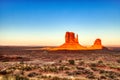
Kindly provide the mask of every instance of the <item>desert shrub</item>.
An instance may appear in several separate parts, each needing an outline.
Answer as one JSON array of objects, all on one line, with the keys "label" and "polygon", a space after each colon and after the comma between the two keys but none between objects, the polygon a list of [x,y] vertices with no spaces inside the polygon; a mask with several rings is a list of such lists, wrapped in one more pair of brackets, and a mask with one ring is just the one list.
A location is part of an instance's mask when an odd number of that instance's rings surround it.
[{"label": "desert shrub", "polygon": [[33,72],[31,73],[30,74],[29,72],[28,77],[34,77],[38,75],[37,73]]},{"label": "desert shrub", "polygon": [[24,61],[22,60],[21,59],[20,64],[24,64]]},{"label": "desert shrub", "polygon": [[53,80],[62,80],[58,77],[56,76],[51,79]]},{"label": "desert shrub", "polygon": [[91,67],[91,68],[93,71],[97,71],[99,70],[95,67]]},{"label": "desert shrub", "polygon": [[120,67],[117,67],[117,70],[120,71]]},{"label": "desert shrub", "polygon": [[52,72],[58,72],[57,69],[58,68],[50,68],[49,71]]},{"label": "desert shrub", "polygon": [[117,76],[115,72],[111,71],[108,72],[108,77],[112,79],[115,79]]},{"label": "desert shrub", "polygon": [[60,66],[59,69],[60,70],[64,70],[64,66]]},{"label": "desert shrub", "polygon": [[108,77],[112,79],[115,79],[117,77],[114,75],[109,75]]},{"label": "desert shrub", "polygon": [[86,62],[83,61],[79,62],[79,65],[84,65],[85,63]]},{"label": "desert shrub", "polygon": [[70,80],[67,78],[62,78],[62,80]]},{"label": "desert shrub", "polygon": [[78,75],[82,74],[82,71],[78,70],[79,71],[74,71],[74,74],[77,75]]},{"label": "desert shrub", "polygon": [[65,73],[69,76],[74,75],[74,73],[72,72],[66,71]]},{"label": "desert shrub", "polygon": [[91,63],[90,67],[91,66],[92,67],[96,67],[98,65],[95,63]]},{"label": "desert shrub", "polygon": [[74,65],[75,63],[75,61],[73,60],[69,60],[69,64],[71,65]]},{"label": "desert shrub", "polygon": [[116,61],[118,62],[119,63],[120,63],[120,59]]},{"label": "desert shrub", "polygon": [[66,67],[65,65],[64,70],[70,70],[70,69],[67,65]]},{"label": "desert shrub", "polygon": [[4,71],[0,71],[0,74],[5,75],[7,74],[6,70],[2,70]]},{"label": "desert shrub", "polygon": [[[77,77],[75,80],[82,80],[82,79],[78,79]],[[83,80],[84,80],[84,79]]]},{"label": "desert shrub", "polygon": [[16,76],[16,80],[30,80],[28,78],[21,76]]},{"label": "desert shrub", "polygon": [[42,75],[41,78],[45,79],[48,78],[46,75]]},{"label": "desert shrub", "polygon": [[101,69],[99,73],[102,74],[106,73],[106,71],[102,70]]},{"label": "desert shrub", "polygon": [[12,73],[13,72],[9,69],[5,69],[7,70],[1,70],[0,73],[2,75],[4,75]]},{"label": "desert shrub", "polygon": [[76,68],[79,70],[84,70],[86,68],[78,66]]},{"label": "desert shrub", "polygon": [[103,64],[103,62],[104,61],[100,60],[99,59],[98,64]]},{"label": "desert shrub", "polygon": [[118,67],[113,65],[109,67],[112,69],[117,69]]},{"label": "desert shrub", "polygon": [[33,69],[29,66],[26,67],[22,69],[28,71],[32,70]]},{"label": "desert shrub", "polygon": [[62,63],[62,60],[59,60],[59,63]]},{"label": "desert shrub", "polygon": [[91,79],[96,79],[95,75],[90,75],[90,74],[86,76],[86,78]]},{"label": "desert shrub", "polygon": [[53,76],[49,75],[48,78],[51,78]]},{"label": "desert shrub", "polygon": [[100,80],[103,79],[107,79],[106,76],[102,76],[104,75],[100,76]]},{"label": "desert shrub", "polygon": [[18,56],[17,59],[24,59],[22,57]]},{"label": "desert shrub", "polygon": [[1,61],[3,62],[8,62],[10,60],[5,59],[3,60]]},{"label": "desert shrub", "polygon": [[93,72],[89,70],[88,71],[87,69],[83,71],[83,74],[86,74],[93,75]]}]

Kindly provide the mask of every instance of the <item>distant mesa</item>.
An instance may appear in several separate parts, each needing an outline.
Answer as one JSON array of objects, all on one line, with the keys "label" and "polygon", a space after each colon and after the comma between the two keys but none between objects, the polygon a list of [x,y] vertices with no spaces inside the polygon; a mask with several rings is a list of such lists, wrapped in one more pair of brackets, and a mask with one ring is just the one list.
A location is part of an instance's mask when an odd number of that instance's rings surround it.
[{"label": "distant mesa", "polygon": [[76,36],[74,32],[66,32],[65,37],[65,43],[60,46],[59,46],[55,48],[51,48],[50,50],[96,50],[104,48],[103,47],[101,43],[101,39],[96,39],[93,45],[89,47],[83,46],[80,44],[79,45],[78,34]]}]

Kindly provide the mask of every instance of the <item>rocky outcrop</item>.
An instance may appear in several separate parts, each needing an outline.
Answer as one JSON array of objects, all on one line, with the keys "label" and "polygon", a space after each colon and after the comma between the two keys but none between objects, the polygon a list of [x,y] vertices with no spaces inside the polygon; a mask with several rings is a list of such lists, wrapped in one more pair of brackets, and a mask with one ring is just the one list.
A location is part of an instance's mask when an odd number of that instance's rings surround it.
[{"label": "rocky outcrop", "polygon": [[78,33],[76,36],[74,32],[66,32],[65,37],[65,43],[62,45],[51,50],[91,50],[102,49],[101,39],[96,39],[93,45],[89,47],[86,47],[79,44],[78,35]]},{"label": "rocky outcrop", "polygon": [[101,41],[101,39],[96,39],[94,43],[95,46],[102,46]]},{"label": "rocky outcrop", "polygon": [[84,47],[79,44],[78,39],[78,35],[75,36],[75,33],[71,32],[66,32],[65,37],[65,43],[57,48],[59,49],[63,49],[72,50],[83,49]]},{"label": "rocky outcrop", "polygon": [[96,39],[93,45],[93,46],[90,47],[93,49],[102,49],[103,48],[101,43],[101,39]]},{"label": "rocky outcrop", "polygon": [[78,36],[77,34],[75,38],[75,33],[71,32],[66,32],[65,39],[65,43],[78,43]]}]

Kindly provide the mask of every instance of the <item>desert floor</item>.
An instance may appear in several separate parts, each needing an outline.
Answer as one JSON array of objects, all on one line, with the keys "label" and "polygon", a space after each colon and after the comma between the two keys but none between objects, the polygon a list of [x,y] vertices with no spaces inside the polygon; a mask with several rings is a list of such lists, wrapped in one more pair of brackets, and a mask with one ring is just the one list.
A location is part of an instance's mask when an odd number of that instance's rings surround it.
[{"label": "desert floor", "polygon": [[0,49],[0,80],[42,80],[120,80],[120,48],[108,48],[111,50],[106,49],[100,50],[78,51],[80,50],[74,51],[69,51],[65,50],[55,51],[41,50],[42,47],[33,47],[11,46],[1,46]]}]

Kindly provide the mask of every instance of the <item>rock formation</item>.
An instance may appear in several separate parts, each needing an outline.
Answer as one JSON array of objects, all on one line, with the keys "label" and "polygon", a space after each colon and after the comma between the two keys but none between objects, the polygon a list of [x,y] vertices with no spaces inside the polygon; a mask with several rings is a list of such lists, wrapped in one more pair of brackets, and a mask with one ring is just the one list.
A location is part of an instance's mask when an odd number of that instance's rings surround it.
[{"label": "rock formation", "polygon": [[100,41],[100,39],[96,39],[93,45],[89,47],[86,47],[79,44],[78,35],[79,34],[75,35],[75,33],[71,32],[66,32],[65,37],[65,43],[62,45],[51,50],[91,50],[102,49],[101,39]]},{"label": "rock formation", "polygon": [[91,48],[96,49],[102,49],[101,39],[96,39],[93,46],[91,46]]},{"label": "rock formation", "polygon": [[75,33],[71,32],[66,32],[65,37],[65,43],[57,48],[61,49],[74,50],[79,49],[83,49],[84,47],[79,44],[78,39],[78,35],[75,36]]},{"label": "rock formation", "polygon": [[75,34],[72,32],[66,32],[65,39],[65,43],[78,43],[78,36],[77,34],[75,38]]},{"label": "rock formation", "polygon": [[101,39],[96,39],[94,43],[95,46],[101,46]]}]

